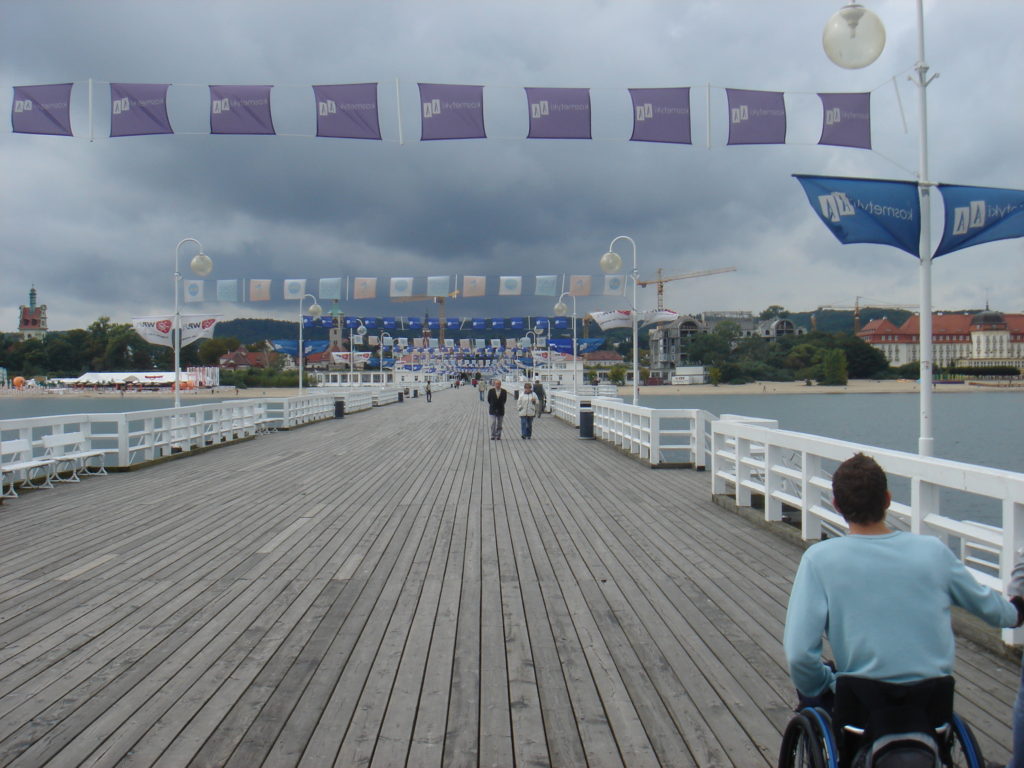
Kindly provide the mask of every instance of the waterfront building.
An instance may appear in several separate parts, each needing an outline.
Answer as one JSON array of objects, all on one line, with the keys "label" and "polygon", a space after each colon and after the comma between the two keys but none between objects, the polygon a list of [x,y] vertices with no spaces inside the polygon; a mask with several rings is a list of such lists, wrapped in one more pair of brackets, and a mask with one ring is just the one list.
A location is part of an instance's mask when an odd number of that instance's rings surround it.
[{"label": "waterfront building", "polygon": [[677,368],[688,362],[687,351],[691,340],[695,335],[712,332],[723,323],[730,322],[738,326],[741,338],[762,338],[770,342],[787,335],[804,335],[808,330],[798,326],[788,317],[773,317],[763,320],[746,311],[718,311],[701,313],[691,316],[681,316],[670,322],[658,325],[650,330],[649,343],[651,377],[669,381]]},{"label": "waterfront building", "polygon": [[[954,366],[1015,366],[1024,369],[1024,314],[1009,314],[987,309],[977,313],[937,313],[933,315],[933,356],[935,366],[943,368]],[[881,351],[892,366],[899,366],[919,360],[920,326],[919,316],[914,315],[898,326],[884,317],[870,321],[856,335]]]},{"label": "waterfront building", "polygon": [[23,341],[36,337],[41,338],[47,334],[47,306],[36,304],[37,294],[34,284],[29,293],[29,304],[19,306],[19,325],[18,331]]}]

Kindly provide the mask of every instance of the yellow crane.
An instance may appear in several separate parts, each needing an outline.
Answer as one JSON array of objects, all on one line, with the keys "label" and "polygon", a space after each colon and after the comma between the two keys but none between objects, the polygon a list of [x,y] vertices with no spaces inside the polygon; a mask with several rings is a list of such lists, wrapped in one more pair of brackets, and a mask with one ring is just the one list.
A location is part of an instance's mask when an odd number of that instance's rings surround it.
[{"label": "yellow crane", "polygon": [[[433,301],[439,305],[438,313],[439,321],[439,333],[438,337],[440,346],[444,346],[446,317],[445,304],[447,299],[455,299],[461,292],[457,289],[443,296],[418,295],[405,297],[393,297],[391,301],[402,302]],[[430,334],[429,328],[424,323],[424,338],[429,338]]]},{"label": "yellow crane", "polygon": [[643,287],[654,284],[657,284],[657,309],[660,310],[664,309],[664,284],[676,280],[694,278],[736,271],[736,267],[719,268],[699,271],[668,277],[662,277],[662,269],[657,269],[657,279],[642,281],[637,281],[637,285]]}]

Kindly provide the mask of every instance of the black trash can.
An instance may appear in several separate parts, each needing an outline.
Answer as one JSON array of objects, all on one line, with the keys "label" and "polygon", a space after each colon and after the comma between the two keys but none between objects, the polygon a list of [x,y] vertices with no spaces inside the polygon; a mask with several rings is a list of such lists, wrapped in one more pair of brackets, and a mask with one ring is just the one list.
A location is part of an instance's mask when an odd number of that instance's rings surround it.
[{"label": "black trash can", "polygon": [[404,402],[404,393],[400,390],[398,393],[398,402],[400,403]]},{"label": "black trash can", "polygon": [[345,404],[343,400],[335,400],[335,419],[344,418],[345,414]]},{"label": "black trash can", "polygon": [[581,408],[579,414],[579,439],[594,439],[594,411],[590,408]]}]

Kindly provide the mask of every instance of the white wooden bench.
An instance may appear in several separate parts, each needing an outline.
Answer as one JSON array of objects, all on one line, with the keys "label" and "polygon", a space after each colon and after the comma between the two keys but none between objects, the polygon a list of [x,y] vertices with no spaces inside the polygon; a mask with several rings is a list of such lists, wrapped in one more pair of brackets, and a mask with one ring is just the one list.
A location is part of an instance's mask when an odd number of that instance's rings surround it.
[{"label": "white wooden bench", "polygon": [[56,463],[53,459],[44,457],[34,457],[32,445],[28,439],[16,439],[0,442],[0,497],[13,498],[18,496],[15,486],[20,478],[22,488],[52,488],[52,478]]},{"label": "white wooden bench", "polygon": [[[107,475],[104,465],[104,451],[89,448],[86,436],[81,432],[71,432],[46,435],[41,438],[45,451],[45,458],[52,459],[55,465],[53,473],[62,482],[79,482],[82,475]],[[61,472],[67,472],[70,476],[60,477]]]}]

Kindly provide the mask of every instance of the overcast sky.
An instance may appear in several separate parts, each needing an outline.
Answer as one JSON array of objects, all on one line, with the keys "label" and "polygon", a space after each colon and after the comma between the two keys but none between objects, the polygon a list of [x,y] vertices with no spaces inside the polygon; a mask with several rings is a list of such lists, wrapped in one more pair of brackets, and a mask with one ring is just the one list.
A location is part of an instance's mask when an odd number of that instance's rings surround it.
[{"label": "overcast sky", "polygon": [[[339,277],[388,277],[471,274],[489,276],[489,297],[450,302],[449,315],[497,317],[551,313],[551,297],[496,297],[497,275],[523,275],[527,295],[537,274],[601,275],[597,261],[616,235],[636,240],[641,279],[735,265],[737,272],[667,284],[666,305],[675,311],[752,310],[778,303],[796,312],[824,305],[918,304],[919,261],[891,246],[838,244],[814,214],[792,172],[913,180],[918,166],[917,92],[908,78],[916,59],[915,12],[912,0],[868,0],[887,28],[888,44],[880,59],[864,70],[840,70],[822,52],[822,28],[841,0],[660,0],[508,2],[177,0],[1,0],[0,5],[0,109],[10,115],[13,86],[73,82],[73,138],[16,134],[0,128],[1,330],[12,331],[33,283],[48,308],[51,330],[84,327],[103,314],[118,322],[171,310],[175,244],[187,236],[199,239],[215,264],[206,295],[216,279],[272,278],[274,302],[187,306],[232,317],[296,317],[296,303],[281,300],[281,279]],[[1012,188],[1024,187],[1024,100],[1022,95],[1024,4],[1021,0],[936,0],[924,3],[928,63],[939,76],[929,88],[930,176],[940,182]],[[981,307],[1024,312],[1024,239],[980,245],[934,261],[934,308]],[[378,82],[383,142],[316,138],[311,84]],[[417,82],[483,85],[488,139],[421,142]],[[529,140],[524,86],[592,88],[594,141]],[[691,86],[693,146],[633,142],[628,87]],[[788,143],[784,146],[727,146],[725,87],[786,92]],[[173,83],[167,102],[176,135],[108,139],[109,82]],[[209,136],[209,84],[272,85],[276,136]],[[822,110],[815,93],[871,91],[874,151],[818,146]],[[341,309],[355,315],[436,314],[434,306],[377,301],[349,301]],[[578,312],[628,307],[628,299],[594,296],[577,300]],[[95,81],[94,141],[88,137],[87,82]],[[639,308],[654,307],[655,289],[640,289]],[[935,244],[943,220],[935,202]],[[632,250],[624,243],[618,250],[629,265]]]}]

